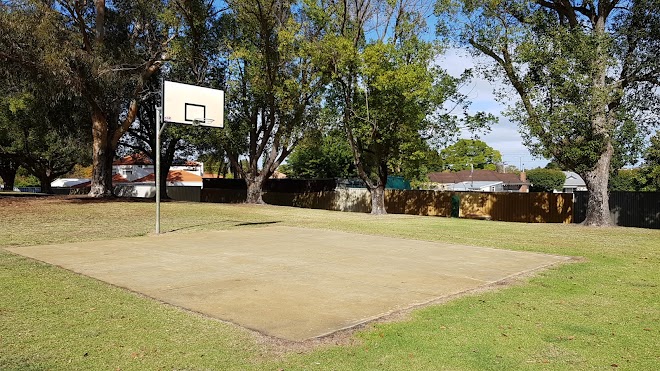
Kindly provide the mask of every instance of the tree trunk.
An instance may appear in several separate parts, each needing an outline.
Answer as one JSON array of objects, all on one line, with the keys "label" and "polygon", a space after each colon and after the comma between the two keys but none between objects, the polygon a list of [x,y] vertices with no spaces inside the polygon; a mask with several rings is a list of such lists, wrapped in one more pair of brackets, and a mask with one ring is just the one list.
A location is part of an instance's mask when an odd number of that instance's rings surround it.
[{"label": "tree trunk", "polygon": [[387,214],[385,206],[385,184],[380,184],[370,190],[371,196],[371,201],[372,207],[371,214],[376,215],[382,215]]},{"label": "tree trunk", "polygon": [[51,194],[53,193],[51,185],[51,181],[52,181],[51,177],[45,176],[41,177],[39,177],[40,183],[41,193]]},{"label": "tree trunk", "polygon": [[611,159],[613,155],[613,147],[610,141],[608,142],[605,149],[601,155],[594,169],[588,172],[583,176],[589,192],[588,202],[587,206],[586,217],[582,224],[588,226],[610,226],[613,224],[610,216],[608,184]]},{"label": "tree trunk", "polygon": [[246,203],[253,204],[265,204],[262,198],[262,187],[264,182],[264,178],[260,176],[253,177],[251,176],[246,178],[247,188],[247,194]]},{"label": "tree trunk", "polygon": [[91,185],[89,196],[98,198],[103,197],[109,197],[113,195],[112,178],[112,163],[114,155],[114,149],[109,138],[107,119],[100,111],[94,110],[92,114],[93,157],[92,162],[93,167]]},{"label": "tree trunk", "polygon": [[3,186],[3,190],[8,191],[12,191],[14,187],[15,183],[15,179],[18,168],[18,164],[10,160],[0,161],[0,176],[3,180],[4,185]]},{"label": "tree trunk", "polygon": [[[170,165],[168,164],[163,164],[161,160],[160,179],[154,179],[160,183],[160,195],[161,199],[170,199],[170,198],[167,193],[167,179],[170,167]],[[155,164],[154,167],[155,169]]]}]

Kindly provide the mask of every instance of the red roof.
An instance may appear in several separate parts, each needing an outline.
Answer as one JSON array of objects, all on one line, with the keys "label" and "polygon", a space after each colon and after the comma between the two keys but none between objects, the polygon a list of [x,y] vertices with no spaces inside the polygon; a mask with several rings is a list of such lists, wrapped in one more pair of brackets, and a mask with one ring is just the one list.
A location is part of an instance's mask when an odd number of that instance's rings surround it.
[{"label": "red roof", "polygon": [[150,158],[144,154],[140,153],[136,153],[128,156],[123,157],[113,162],[113,165],[151,165],[152,163]]},{"label": "red roof", "polygon": [[506,184],[521,184],[519,185],[528,184],[528,182],[522,181],[518,175],[514,173],[501,173],[491,170],[476,169],[471,174],[471,170],[464,170],[456,172],[436,172],[427,174],[431,182],[445,184],[453,184],[468,181],[500,181]]},{"label": "red roof", "polygon": [[[176,170],[170,171],[168,173],[167,181],[172,182],[202,182],[202,177],[198,175],[189,172],[187,171]],[[151,174],[133,181],[134,183],[153,182],[155,181],[155,174],[151,172]]]}]

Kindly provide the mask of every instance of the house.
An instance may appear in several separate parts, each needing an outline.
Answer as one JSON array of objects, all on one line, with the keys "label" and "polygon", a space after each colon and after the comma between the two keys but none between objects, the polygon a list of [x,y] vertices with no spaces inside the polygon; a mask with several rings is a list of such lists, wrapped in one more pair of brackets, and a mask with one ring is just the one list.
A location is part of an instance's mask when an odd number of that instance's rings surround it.
[{"label": "house", "polygon": [[[167,178],[167,186],[195,186],[202,187],[202,176],[189,171],[181,170],[169,170]],[[137,179],[132,182],[134,184],[155,184],[155,175],[156,174],[152,173],[144,177]]]},{"label": "house", "polygon": [[571,193],[583,191],[587,191],[586,183],[577,173],[570,171],[563,171],[566,177],[566,179],[562,191],[564,193]]},{"label": "house", "polygon": [[84,178],[59,178],[51,182],[51,187],[56,188],[75,187],[85,183],[89,184],[90,183],[90,179]]},{"label": "house", "polygon": [[[131,182],[143,183],[148,182],[154,182],[153,177],[149,181],[147,177],[155,173],[155,168],[153,163],[150,158],[143,154],[135,154],[126,156],[114,161],[112,167],[113,176],[117,174]],[[186,177],[186,182],[198,182],[201,188],[201,179],[204,173],[204,167],[202,163],[186,160],[174,160],[169,170],[173,174],[168,175],[168,186],[171,178],[174,183]],[[200,179],[188,177],[187,172],[195,175]]]},{"label": "house", "polygon": [[438,190],[457,191],[499,192],[529,192],[529,183],[526,179],[524,172],[519,175],[514,173],[501,173],[491,170],[478,170],[464,170],[457,172],[436,172],[428,174],[429,180],[433,184],[433,188]]},{"label": "house", "polygon": [[[121,186],[121,188],[128,188],[145,190],[130,195],[141,197],[152,197],[154,192],[155,183],[154,166],[152,161],[146,155],[140,154],[134,154],[115,160],[112,165],[112,182],[114,186]],[[179,160],[173,162],[167,177],[167,186],[183,186],[202,187],[203,163],[186,160]],[[87,179],[56,179],[51,185],[56,188],[85,188],[91,186],[91,180]],[[118,192],[121,194],[126,194],[126,192]]]},{"label": "house", "polygon": [[448,184],[446,190],[449,191],[465,191],[488,192],[504,192],[504,185],[502,181],[492,182],[494,181],[465,181],[460,183]]}]

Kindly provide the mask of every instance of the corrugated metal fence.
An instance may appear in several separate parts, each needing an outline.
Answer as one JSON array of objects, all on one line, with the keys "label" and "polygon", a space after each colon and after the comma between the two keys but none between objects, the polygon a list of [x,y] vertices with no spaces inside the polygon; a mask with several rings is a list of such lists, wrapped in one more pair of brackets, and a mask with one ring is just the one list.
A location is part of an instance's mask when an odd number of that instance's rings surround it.
[{"label": "corrugated metal fence", "polygon": [[[635,227],[660,229],[660,192],[610,192],[609,202],[610,208],[610,213],[613,223],[619,226]],[[575,192],[574,211],[574,223],[581,223],[586,217],[586,213],[588,198],[588,192]]]}]

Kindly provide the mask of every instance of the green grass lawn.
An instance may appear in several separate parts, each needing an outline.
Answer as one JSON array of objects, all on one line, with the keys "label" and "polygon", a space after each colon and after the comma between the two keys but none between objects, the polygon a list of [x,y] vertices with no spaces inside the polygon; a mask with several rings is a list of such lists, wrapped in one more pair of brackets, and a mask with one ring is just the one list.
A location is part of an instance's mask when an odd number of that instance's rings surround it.
[{"label": "green grass lawn", "polygon": [[[396,322],[371,324],[335,344],[329,341],[316,345],[289,345],[267,340],[239,327],[187,312],[95,280],[0,250],[0,369],[285,369],[360,370],[446,369],[451,370],[497,369],[657,369],[660,362],[660,231],[630,228],[589,228],[572,225],[512,223],[398,215],[380,216],[280,207],[168,202],[162,205],[162,230],[171,233],[193,233],[200,230],[256,227],[249,223],[277,222],[285,225],[318,228],[584,257],[582,261],[549,269],[521,283],[495,291],[462,297],[443,304],[418,309]],[[0,199],[0,247],[94,240],[144,235],[154,231],[154,204],[143,202],[83,202],[54,198],[36,199]]]}]

